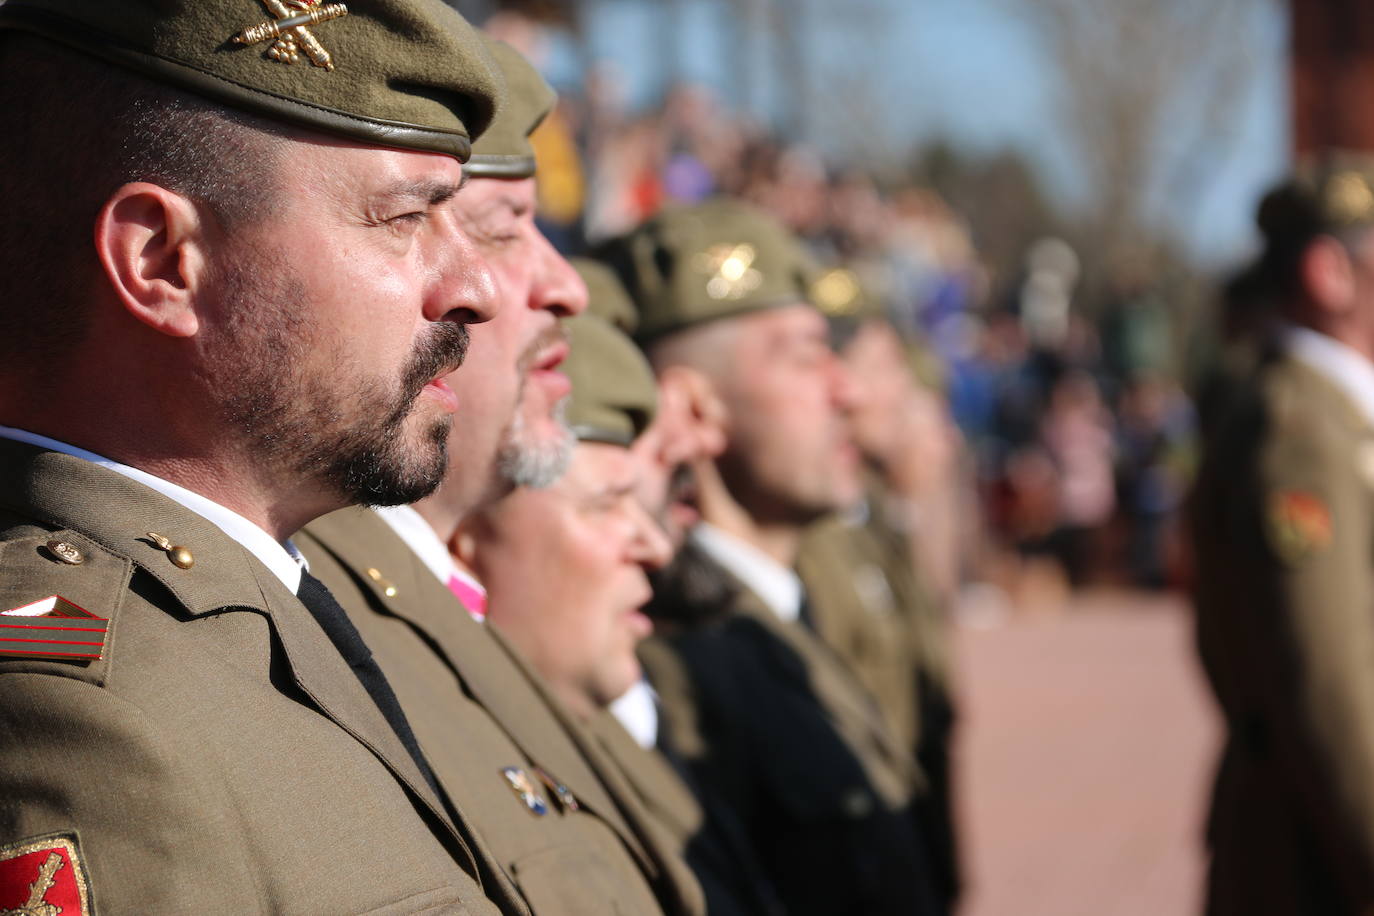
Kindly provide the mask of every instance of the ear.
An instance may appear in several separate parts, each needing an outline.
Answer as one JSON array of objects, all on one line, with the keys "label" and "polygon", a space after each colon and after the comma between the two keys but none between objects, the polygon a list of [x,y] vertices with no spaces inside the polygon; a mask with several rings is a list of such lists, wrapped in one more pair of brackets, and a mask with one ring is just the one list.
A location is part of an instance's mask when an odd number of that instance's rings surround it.
[{"label": "ear", "polygon": [[667,367],[660,373],[658,381],[664,389],[675,393],[687,406],[686,412],[702,450],[710,459],[724,452],[728,439],[729,411],[714,382],[707,374],[688,366],[678,364]]},{"label": "ear", "polygon": [[1356,281],[1352,264],[1347,249],[1336,239],[1329,236],[1320,236],[1309,244],[1302,254],[1299,266],[1303,287],[1308,297],[1321,312],[1334,316],[1348,312],[1356,304]]},{"label": "ear", "polygon": [[151,183],[139,182],[122,185],[106,202],[97,216],[95,227],[95,246],[110,286],[126,310],[140,322],[168,336],[188,338],[198,333],[199,322],[195,307],[196,296],[203,283],[207,264],[203,221],[195,204],[186,197]]},{"label": "ear", "polygon": [[465,521],[455,532],[449,541],[448,546],[451,556],[469,570],[474,570],[477,559],[477,533],[472,530],[474,525]]}]

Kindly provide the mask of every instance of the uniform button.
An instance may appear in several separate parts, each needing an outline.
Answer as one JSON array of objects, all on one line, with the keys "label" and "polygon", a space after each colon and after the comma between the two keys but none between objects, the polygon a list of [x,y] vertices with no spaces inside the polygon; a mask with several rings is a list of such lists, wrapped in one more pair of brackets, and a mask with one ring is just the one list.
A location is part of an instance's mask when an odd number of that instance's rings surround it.
[{"label": "uniform button", "polygon": [[58,539],[51,539],[46,544],[47,549],[59,560],[70,565],[80,565],[85,561],[85,557],[76,546],[66,541]]}]

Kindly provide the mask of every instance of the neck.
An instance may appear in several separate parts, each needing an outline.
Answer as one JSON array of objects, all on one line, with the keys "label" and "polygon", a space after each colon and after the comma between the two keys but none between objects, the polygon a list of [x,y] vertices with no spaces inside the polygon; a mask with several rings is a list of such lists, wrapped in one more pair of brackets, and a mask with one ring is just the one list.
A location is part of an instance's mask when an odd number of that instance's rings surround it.
[{"label": "neck", "polygon": [[[306,523],[343,505],[302,481],[294,481],[289,491],[263,474],[259,464],[233,450],[223,450],[223,438],[212,436],[177,437],[175,424],[124,415],[117,396],[100,405],[109,409],[97,421],[88,422],[81,406],[57,417],[31,410],[0,408],[0,424],[23,429],[105,457],[192,491],[246,518],[281,543]],[[137,438],[126,435],[128,430],[138,430]],[[220,452],[206,451],[218,444]]]},{"label": "neck", "polygon": [[721,479],[713,463],[703,462],[695,469],[698,493],[698,507],[702,520],[760,550],[784,567],[791,568],[795,562],[803,527],[790,520],[772,521],[756,517],[735,499]]}]

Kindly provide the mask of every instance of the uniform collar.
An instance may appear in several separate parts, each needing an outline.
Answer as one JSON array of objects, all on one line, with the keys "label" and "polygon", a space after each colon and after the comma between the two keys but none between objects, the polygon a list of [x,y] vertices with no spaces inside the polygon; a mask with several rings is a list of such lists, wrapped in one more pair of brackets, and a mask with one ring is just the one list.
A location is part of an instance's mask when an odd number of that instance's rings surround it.
[{"label": "uniform collar", "polygon": [[1354,349],[1328,336],[1307,328],[1291,325],[1283,328],[1282,337],[1284,350],[1289,356],[1328,380],[1347,396],[1367,422],[1374,426],[1374,363]]},{"label": "uniform collar", "polygon": [[289,539],[281,544],[260,527],[241,515],[199,494],[157,476],[61,441],[15,428],[0,426],[0,437],[24,443],[75,457],[112,471],[156,491],[210,522],[256,557],[294,594],[298,589],[305,560]]},{"label": "uniform collar", "polygon": [[[410,549],[439,581],[452,590],[451,579],[457,579],[473,591],[485,597],[486,589],[481,583],[454,561],[447,547],[420,513],[410,506],[377,507],[373,510]],[[482,620],[485,615],[480,615],[472,608],[467,608],[475,619]]]},{"label": "uniform collar", "polygon": [[757,595],[779,619],[790,622],[799,620],[803,596],[803,586],[797,574],[751,544],[706,522],[700,522],[692,530],[690,537],[708,556],[732,574]]}]

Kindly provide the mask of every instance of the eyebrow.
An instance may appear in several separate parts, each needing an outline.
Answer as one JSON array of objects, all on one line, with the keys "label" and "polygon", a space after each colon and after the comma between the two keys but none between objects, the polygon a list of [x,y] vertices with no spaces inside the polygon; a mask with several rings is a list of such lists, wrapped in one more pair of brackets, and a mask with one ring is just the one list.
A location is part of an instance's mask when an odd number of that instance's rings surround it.
[{"label": "eyebrow", "polygon": [[414,201],[423,203],[431,207],[443,204],[450,200],[466,185],[469,176],[465,173],[457,184],[450,181],[426,179],[399,182],[383,190],[377,197],[379,201],[405,202]]}]

